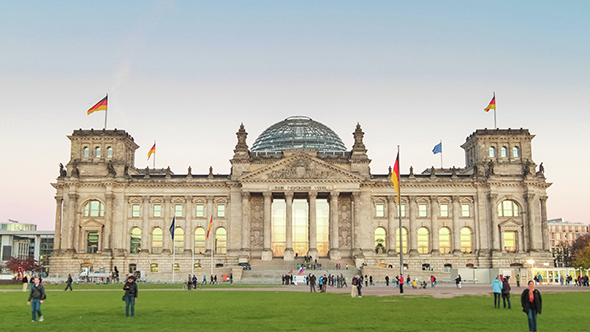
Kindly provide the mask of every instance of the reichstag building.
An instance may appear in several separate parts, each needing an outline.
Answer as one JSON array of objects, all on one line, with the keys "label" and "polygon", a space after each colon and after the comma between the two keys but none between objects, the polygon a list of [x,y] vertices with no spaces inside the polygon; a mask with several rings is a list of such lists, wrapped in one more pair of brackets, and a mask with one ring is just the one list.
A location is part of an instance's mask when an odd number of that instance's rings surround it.
[{"label": "reichstag building", "polygon": [[[337,133],[325,125],[306,117],[290,117],[266,128],[249,148],[245,126],[239,126],[229,174],[192,174],[191,167],[180,173],[167,169],[135,168],[135,153],[138,147],[131,135],[123,130],[74,130],[70,136],[72,156],[53,185],[56,190],[55,248],[50,261],[50,273],[61,276],[79,271],[81,263],[110,271],[116,266],[124,273],[135,270],[147,271],[151,280],[171,280],[173,270],[183,277],[199,268],[206,272],[214,263],[216,275],[233,272],[236,280],[242,275],[238,263],[283,264],[308,254],[324,262],[346,262],[373,272],[385,265],[399,271],[400,230],[405,265],[408,271],[422,271],[425,267],[443,274],[451,268],[477,267],[482,268],[521,267],[532,258],[539,264],[552,263],[546,213],[547,187],[543,166],[533,162],[531,141],[535,137],[526,129],[479,129],[469,135],[463,145],[466,163],[464,168],[434,168],[415,173],[412,168],[401,174],[401,198],[399,203],[388,174],[372,174],[361,127],[358,123],[353,133],[354,145],[348,150]],[[175,238],[172,242],[169,230],[173,216],[176,222]],[[211,217],[214,223],[208,239],[207,232]],[[398,227],[398,204],[403,227]]]}]

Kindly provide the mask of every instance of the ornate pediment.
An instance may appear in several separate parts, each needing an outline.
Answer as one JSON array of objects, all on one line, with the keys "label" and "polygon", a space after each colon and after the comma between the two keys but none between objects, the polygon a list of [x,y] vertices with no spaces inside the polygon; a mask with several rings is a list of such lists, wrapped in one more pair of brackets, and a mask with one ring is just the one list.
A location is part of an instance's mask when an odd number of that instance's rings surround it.
[{"label": "ornate pediment", "polygon": [[243,182],[271,182],[289,180],[295,180],[299,182],[316,181],[358,182],[364,180],[359,176],[318,159],[312,157],[304,153],[299,154],[295,154],[254,172],[243,176],[240,180]]},{"label": "ornate pediment", "polygon": [[517,231],[521,230],[522,226],[519,221],[513,219],[509,219],[499,224],[500,228],[503,230],[512,230]]},{"label": "ornate pediment", "polygon": [[101,223],[97,221],[93,220],[89,220],[84,222],[79,225],[83,228],[90,229],[100,229],[105,226]]}]

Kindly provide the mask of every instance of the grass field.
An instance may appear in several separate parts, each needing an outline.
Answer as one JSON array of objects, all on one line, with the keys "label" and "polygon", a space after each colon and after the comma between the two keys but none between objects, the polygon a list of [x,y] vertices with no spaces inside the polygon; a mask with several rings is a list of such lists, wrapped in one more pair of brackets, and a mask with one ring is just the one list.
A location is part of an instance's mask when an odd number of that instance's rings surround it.
[{"label": "grass field", "polygon": [[[513,310],[493,309],[493,298],[488,296],[463,296],[447,299],[440,299],[424,296],[396,296],[382,297],[370,296],[354,299],[345,294],[306,293],[279,291],[206,291],[195,292],[164,290],[140,290],[135,318],[126,319],[124,303],[121,298],[124,292],[93,286],[106,291],[47,291],[47,299],[41,307],[46,321],[32,323],[30,308],[25,304],[29,293],[15,292],[1,292],[5,287],[0,288],[0,330],[7,331],[181,331],[189,330],[202,331],[454,331],[528,331],[526,316],[521,310],[517,295],[513,295]],[[590,331],[590,320],[587,313],[590,303],[589,293],[543,294],[543,314],[538,317],[540,331]]]}]

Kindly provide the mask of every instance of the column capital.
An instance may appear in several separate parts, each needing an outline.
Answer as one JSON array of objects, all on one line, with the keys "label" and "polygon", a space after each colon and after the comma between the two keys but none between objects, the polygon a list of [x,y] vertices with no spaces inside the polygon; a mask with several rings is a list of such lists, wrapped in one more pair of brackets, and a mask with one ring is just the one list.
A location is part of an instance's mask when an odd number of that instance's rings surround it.
[{"label": "column capital", "polygon": [[431,195],[430,197],[431,203],[437,203],[438,201],[438,196],[436,195]]},{"label": "column capital", "polygon": [[417,196],[413,195],[409,195],[411,196],[408,196],[408,199],[410,203],[416,203]]},{"label": "column capital", "polygon": [[167,195],[163,196],[164,203],[165,202],[167,203],[171,201],[171,197],[170,195]]},{"label": "column capital", "polygon": [[249,198],[251,194],[249,191],[243,191],[242,194],[242,198],[245,199],[249,199]]},{"label": "column capital", "polygon": [[541,196],[540,199],[542,203],[546,203],[546,202],[548,198],[548,196]]},{"label": "column capital", "polygon": [[53,198],[55,198],[56,202],[61,203],[63,200],[63,196],[59,195],[57,195]]},{"label": "column capital", "polygon": [[294,193],[291,191],[287,191],[285,192],[284,193],[285,197],[287,200],[288,201],[292,201],[294,196]]},{"label": "column capital", "polygon": [[395,203],[397,196],[395,195],[388,195],[387,198],[390,204],[391,203]]},{"label": "column capital", "polygon": [[333,199],[338,199],[340,192],[341,191],[338,191],[334,190],[336,191],[331,191],[330,194],[330,198]]},{"label": "column capital", "polygon": [[207,195],[206,198],[207,201],[210,202],[214,200],[214,196],[212,195]]},{"label": "column capital", "polygon": [[192,195],[186,195],[185,197],[185,201],[187,202],[191,202],[192,200]]},{"label": "column capital", "polygon": [[69,199],[72,200],[77,200],[79,197],[79,195],[75,193],[69,193],[68,196]]},{"label": "column capital", "polygon": [[140,197],[142,197],[142,202],[149,202],[150,196],[148,195],[144,195]]},{"label": "column capital", "polygon": [[488,198],[491,202],[495,201],[498,197],[498,194],[492,193],[488,193]]},{"label": "column capital", "polygon": [[309,191],[308,194],[309,198],[311,198],[316,199],[318,194],[318,192],[316,191]]},{"label": "column capital", "polygon": [[353,191],[352,193],[354,200],[358,200],[360,198],[361,194],[361,192],[359,191]]},{"label": "column capital", "polygon": [[528,202],[532,202],[535,199],[536,195],[537,194],[531,193],[527,193],[525,196],[525,200],[526,198]]},{"label": "column capital", "polygon": [[460,198],[460,196],[458,195],[453,195],[452,197],[452,201],[453,203],[458,202],[459,202]]}]

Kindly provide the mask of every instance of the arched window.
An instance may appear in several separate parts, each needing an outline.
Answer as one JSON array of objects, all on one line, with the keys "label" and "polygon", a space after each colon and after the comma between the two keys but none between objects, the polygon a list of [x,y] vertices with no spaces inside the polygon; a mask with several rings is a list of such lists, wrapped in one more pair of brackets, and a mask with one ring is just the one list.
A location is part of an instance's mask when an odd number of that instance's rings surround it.
[{"label": "arched window", "polygon": [[100,201],[94,200],[90,200],[92,201],[87,202],[84,207],[84,216],[87,217],[103,217],[104,215],[104,206]]},{"label": "arched window", "polygon": [[140,252],[141,250],[141,231],[138,227],[134,227],[131,231],[130,240],[130,253],[132,254],[136,254]]},{"label": "arched window", "polygon": [[378,254],[385,254],[386,252],[386,230],[382,227],[377,227],[375,231],[375,252]]},{"label": "arched window", "polygon": [[88,158],[89,156],[89,149],[88,147],[84,147],[83,150],[83,158]]},{"label": "arched window", "polygon": [[201,254],[205,253],[206,247],[206,236],[204,228],[200,227],[198,227],[195,231],[195,253],[197,254]]},{"label": "arched window", "polygon": [[226,253],[227,243],[227,232],[225,229],[220,227],[216,230],[215,241],[215,245],[216,253],[219,254],[224,254]]},{"label": "arched window", "polygon": [[112,158],[113,154],[113,150],[112,147],[107,147],[107,158]]},{"label": "arched window", "polygon": [[498,216],[505,217],[515,217],[519,215],[519,208],[517,204],[514,201],[510,200],[503,200],[498,206]]},{"label": "arched window", "polygon": [[177,227],[174,232],[174,249],[176,254],[182,254],[184,250],[184,232],[182,228],[178,227]]},{"label": "arched window", "polygon": [[162,252],[162,232],[161,228],[158,227],[153,230],[152,235],[152,253],[157,254]]},{"label": "arched window", "polygon": [[439,249],[440,253],[447,254],[445,253],[450,253],[451,246],[450,229],[446,227],[442,227],[439,231]]},{"label": "arched window", "polygon": [[495,148],[493,147],[489,147],[489,157],[495,157]]},{"label": "arched window", "polygon": [[419,228],[417,235],[418,251],[418,252],[422,254],[426,254],[429,253],[429,232],[427,228],[423,227]]},{"label": "arched window", "polygon": [[507,158],[507,148],[504,146],[502,146],[501,149],[501,157],[505,158],[506,156]]},{"label": "arched window", "polygon": [[96,147],[95,150],[95,158],[100,158],[101,156],[101,149],[100,147]]},{"label": "arched window", "polygon": [[462,252],[471,253],[472,251],[472,234],[470,229],[466,227],[465,227],[461,229],[460,238],[461,236],[461,250]]},{"label": "arched window", "polygon": [[[407,232],[406,228],[402,228],[402,246],[403,244],[402,251],[403,253],[407,253],[408,251]],[[396,252],[399,253],[400,249],[400,238],[399,227],[396,231],[396,236],[395,234],[396,242]]]},{"label": "arched window", "polygon": [[519,157],[519,148],[515,146],[512,149],[513,158],[514,157]]}]

